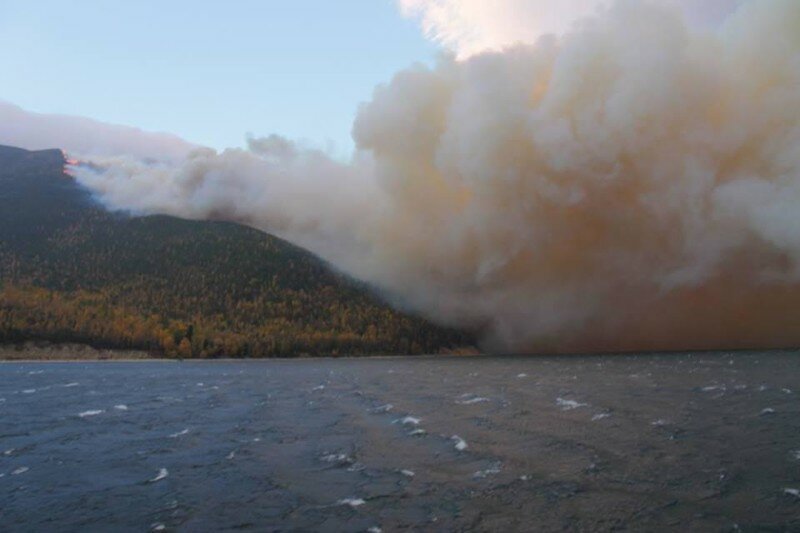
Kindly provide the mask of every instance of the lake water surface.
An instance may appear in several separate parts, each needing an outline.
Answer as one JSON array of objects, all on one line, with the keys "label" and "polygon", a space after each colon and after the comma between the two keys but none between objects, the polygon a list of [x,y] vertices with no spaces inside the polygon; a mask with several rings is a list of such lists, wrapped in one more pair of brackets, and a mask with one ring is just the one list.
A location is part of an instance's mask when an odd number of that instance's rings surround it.
[{"label": "lake water surface", "polygon": [[692,531],[800,530],[800,358],[795,353],[499,358],[409,358],[240,362],[0,363],[0,531],[204,531],[233,530],[282,531],[396,531],[400,530],[553,531],[661,530]]}]

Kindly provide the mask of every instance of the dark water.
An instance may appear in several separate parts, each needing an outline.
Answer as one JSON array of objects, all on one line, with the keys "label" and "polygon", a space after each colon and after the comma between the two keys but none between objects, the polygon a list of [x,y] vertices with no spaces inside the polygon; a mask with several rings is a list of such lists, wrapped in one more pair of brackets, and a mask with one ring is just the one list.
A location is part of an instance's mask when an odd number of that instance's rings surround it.
[{"label": "dark water", "polygon": [[614,357],[324,360],[204,363],[122,363],[0,364],[0,529],[6,531],[292,530],[337,531],[457,530],[494,531],[654,531],[800,531],[800,356],[790,353]]}]

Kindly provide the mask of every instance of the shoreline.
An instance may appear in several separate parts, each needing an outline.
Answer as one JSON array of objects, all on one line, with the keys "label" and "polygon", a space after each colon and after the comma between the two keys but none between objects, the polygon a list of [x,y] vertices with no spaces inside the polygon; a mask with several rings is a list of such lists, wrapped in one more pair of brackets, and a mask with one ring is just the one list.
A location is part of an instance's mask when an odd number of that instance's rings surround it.
[{"label": "shoreline", "polygon": [[41,341],[27,341],[19,343],[0,344],[0,362],[51,362],[68,361],[73,362],[96,361],[145,361],[154,360],[159,358],[148,352],[140,350],[97,349],[88,345],[74,343],[53,343]]},{"label": "shoreline", "polygon": [[22,343],[10,344],[0,344],[0,364],[17,363],[97,363],[110,362],[133,363],[149,362],[168,363],[199,362],[215,363],[238,362],[339,360],[376,360],[417,358],[418,359],[457,359],[490,358],[512,359],[608,357],[620,358],[650,356],[685,356],[720,355],[731,356],[761,353],[766,354],[800,354],[799,348],[766,348],[665,351],[599,353],[534,353],[526,354],[481,352],[472,347],[466,347],[448,352],[416,355],[406,354],[360,355],[305,355],[278,357],[233,358],[229,357],[211,358],[170,358],[142,350],[100,349],[83,344],[71,343],[60,344],[43,341],[27,341]]},{"label": "shoreline", "polygon": [[342,359],[386,359],[429,358],[433,357],[450,358],[478,357],[487,355],[472,347],[457,348],[451,352],[439,354],[410,355],[406,354],[318,356],[300,356],[249,358],[168,358],[142,350],[98,349],[88,345],[75,343],[52,343],[45,341],[28,341],[19,343],[0,344],[0,364],[9,363],[61,363],[104,362],[155,362],[170,363],[193,362],[231,362],[288,361]]}]

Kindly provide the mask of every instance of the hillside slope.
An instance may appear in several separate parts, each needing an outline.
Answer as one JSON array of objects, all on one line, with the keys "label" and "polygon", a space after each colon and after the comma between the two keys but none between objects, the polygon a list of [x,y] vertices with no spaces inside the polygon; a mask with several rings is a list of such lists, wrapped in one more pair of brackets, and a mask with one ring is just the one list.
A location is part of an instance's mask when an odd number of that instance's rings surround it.
[{"label": "hillside slope", "polygon": [[39,339],[61,342],[84,342],[98,347],[139,348],[181,357],[255,357],[342,354],[434,353],[471,342],[464,333],[435,327],[421,319],[392,310],[363,287],[335,273],[316,257],[279,239],[236,224],[188,221],[162,216],[134,218],[105,211],[63,171],[64,158],[59,150],[35,152],[0,146],[0,343]]}]

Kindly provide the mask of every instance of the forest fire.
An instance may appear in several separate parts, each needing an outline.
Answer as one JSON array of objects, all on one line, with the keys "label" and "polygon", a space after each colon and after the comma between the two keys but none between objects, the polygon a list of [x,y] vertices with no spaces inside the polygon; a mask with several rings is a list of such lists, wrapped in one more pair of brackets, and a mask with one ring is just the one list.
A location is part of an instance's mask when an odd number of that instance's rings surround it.
[{"label": "forest fire", "polygon": [[81,160],[71,158],[67,152],[63,150],[61,150],[62,155],[64,160],[63,170],[63,174],[71,177],[75,177],[73,173],[72,168],[78,166],[82,164]]}]

